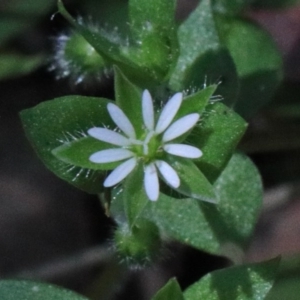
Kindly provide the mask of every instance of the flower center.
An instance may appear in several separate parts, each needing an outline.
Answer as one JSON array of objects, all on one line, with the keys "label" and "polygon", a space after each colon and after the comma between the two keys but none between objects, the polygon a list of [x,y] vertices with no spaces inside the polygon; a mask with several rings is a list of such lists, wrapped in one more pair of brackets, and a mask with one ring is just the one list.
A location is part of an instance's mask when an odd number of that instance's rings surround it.
[{"label": "flower center", "polygon": [[137,156],[143,159],[145,163],[147,163],[154,159],[158,157],[160,150],[161,142],[158,138],[154,131],[150,131],[145,133],[141,140],[139,140],[133,141],[131,150],[136,153]]}]

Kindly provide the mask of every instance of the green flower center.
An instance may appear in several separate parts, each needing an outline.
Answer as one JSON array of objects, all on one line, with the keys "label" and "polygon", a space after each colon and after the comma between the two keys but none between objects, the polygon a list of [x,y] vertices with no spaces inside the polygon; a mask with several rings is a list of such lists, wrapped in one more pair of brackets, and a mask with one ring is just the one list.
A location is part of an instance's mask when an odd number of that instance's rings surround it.
[{"label": "green flower center", "polygon": [[147,131],[142,137],[141,139],[133,143],[131,150],[132,151],[140,158],[146,163],[148,163],[155,159],[159,158],[160,157],[162,153],[161,146],[161,139],[156,135],[154,131],[151,132]]}]

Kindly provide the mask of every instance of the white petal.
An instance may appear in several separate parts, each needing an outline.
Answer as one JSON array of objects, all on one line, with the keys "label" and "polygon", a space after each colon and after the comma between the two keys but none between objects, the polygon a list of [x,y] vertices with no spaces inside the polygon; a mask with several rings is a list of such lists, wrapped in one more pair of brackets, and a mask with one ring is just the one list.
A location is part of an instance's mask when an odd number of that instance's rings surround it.
[{"label": "white petal", "polygon": [[180,180],[178,175],[176,171],[167,163],[164,161],[160,160],[156,160],[155,164],[166,181],[171,187],[178,188],[180,184]]},{"label": "white petal", "polygon": [[89,159],[91,162],[98,163],[106,163],[118,161],[134,156],[134,154],[130,151],[126,149],[118,148],[116,149],[108,149],[99,151],[91,155]]},{"label": "white petal", "polygon": [[154,111],[152,98],[148,90],[144,90],[142,97],[142,110],[144,123],[147,129],[151,131],[155,130],[154,129]]},{"label": "white petal", "polygon": [[172,124],[164,133],[162,139],[163,142],[167,142],[172,140],[176,138],[190,130],[196,124],[199,119],[200,115],[198,113],[194,113],[185,116],[179,119]]},{"label": "white petal", "polygon": [[122,135],[116,132],[106,128],[104,128],[95,127],[88,130],[88,134],[93,137],[101,141],[103,141],[114,145],[123,146],[127,146],[131,144],[130,140]]},{"label": "white petal", "polygon": [[104,183],[104,187],[109,187],[113,186],[118,183],[122,181],[135,167],[137,163],[137,159],[135,157],[126,161],[121,164],[111,172],[109,176],[105,179]]},{"label": "white petal", "polygon": [[176,93],[166,104],[163,109],[161,113],[156,126],[155,131],[158,134],[162,133],[170,124],[178,111],[179,108],[182,102],[182,93]]},{"label": "white petal", "polygon": [[129,137],[135,139],[136,137],[135,131],[133,126],[128,118],[120,108],[116,105],[112,103],[109,103],[107,106],[108,111],[115,124]]},{"label": "white petal", "polygon": [[159,195],[159,184],[157,172],[156,168],[153,162],[150,164],[145,166],[144,171],[144,185],[146,193],[148,197],[151,201],[155,201],[158,199]]},{"label": "white petal", "polygon": [[170,154],[172,154],[178,156],[189,158],[198,158],[202,156],[202,151],[199,149],[193,146],[182,144],[168,144],[164,146],[163,149]]}]

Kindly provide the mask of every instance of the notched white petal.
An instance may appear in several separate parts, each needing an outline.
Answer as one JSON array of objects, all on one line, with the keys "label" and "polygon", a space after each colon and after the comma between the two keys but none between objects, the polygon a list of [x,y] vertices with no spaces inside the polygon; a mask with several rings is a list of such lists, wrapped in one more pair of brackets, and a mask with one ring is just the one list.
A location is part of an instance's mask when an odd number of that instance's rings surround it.
[{"label": "notched white petal", "polygon": [[148,90],[144,90],[142,97],[142,112],[143,116],[144,124],[148,130],[153,131],[154,129],[154,111],[152,98]]},{"label": "notched white petal", "polygon": [[106,128],[104,128],[95,127],[88,130],[88,134],[93,137],[101,141],[107,142],[107,143],[120,146],[127,146],[131,144],[130,140],[122,135],[116,132]]},{"label": "notched white petal", "polygon": [[156,168],[153,162],[150,164],[145,166],[144,169],[144,187],[149,200],[154,201],[155,201],[158,199],[159,195],[159,184],[157,172]]},{"label": "notched white petal", "polygon": [[195,125],[199,119],[200,115],[198,113],[194,113],[185,116],[179,119],[172,124],[164,133],[162,139],[163,142],[167,142],[172,140],[180,136],[188,131],[193,127],[195,126]]},{"label": "notched white petal", "polygon": [[182,102],[182,93],[176,93],[166,104],[163,109],[160,115],[156,126],[155,131],[158,134],[162,133],[171,123],[179,109]]},{"label": "notched white petal", "polygon": [[202,151],[199,149],[193,146],[182,144],[167,144],[163,146],[163,148],[167,153],[178,156],[189,158],[198,158],[202,156]]},{"label": "notched white petal", "polygon": [[107,106],[108,111],[112,119],[117,126],[129,137],[133,139],[137,138],[136,137],[136,134],[133,126],[128,118],[120,108],[116,105],[112,103],[109,103]]},{"label": "notched white petal", "polygon": [[126,161],[121,164],[111,172],[109,176],[105,179],[104,183],[104,187],[111,187],[120,182],[131,173],[137,164],[137,160],[135,157]]},{"label": "notched white petal", "polygon": [[163,177],[168,184],[172,187],[174,188],[178,188],[180,184],[180,179],[177,173],[167,162],[160,160],[156,160],[155,164]]},{"label": "notched white petal", "polygon": [[108,149],[99,151],[91,155],[89,159],[91,162],[98,163],[108,163],[122,160],[128,158],[133,157],[134,155],[134,153],[126,149],[119,148],[117,149]]}]

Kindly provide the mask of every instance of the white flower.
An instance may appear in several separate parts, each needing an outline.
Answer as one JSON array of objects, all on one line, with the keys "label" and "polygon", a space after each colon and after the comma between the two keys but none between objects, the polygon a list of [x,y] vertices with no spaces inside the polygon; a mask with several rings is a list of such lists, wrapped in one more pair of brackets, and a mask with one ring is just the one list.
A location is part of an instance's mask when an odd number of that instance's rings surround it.
[{"label": "white flower", "polygon": [[202,152],[198,148],[184,144],[172,143],[173,140],[187,132],[195,126],[200,117],[198,113],[189,114],[179,119],[172,123],[172,122],[180,107],[182,102],[182,93],[177,93],[165,104],[155,125],[155,119],[153,103],[150,93],[146,89],[142,96],[142,112],[144,124],[140,125],[144,129],[144,133],[141,137],[137,137],[133,125],[121,109],[116,105],[111,103],[107,105],[108,112],[114,122],[122,132],[122,134],[106,128],[95,127],[88,130],[89,135],[99,140],[120,147],[98,151],[90,156],[90,161],[96,163],[108,163],[126,160],[111,172],[104,182],[104,187],[111,187],[122,181],[126,176],[130,174],[141,160],[144,165],[144,188],[149,199],[153,201],[157,200],[159,196],[159,186],[158,171],[166,182],[173,188],[178,188],[180,185],[180,179],[177,173],[172,166],[162,159],[164,152],[173,155],[192,159],[202,157]]}]

